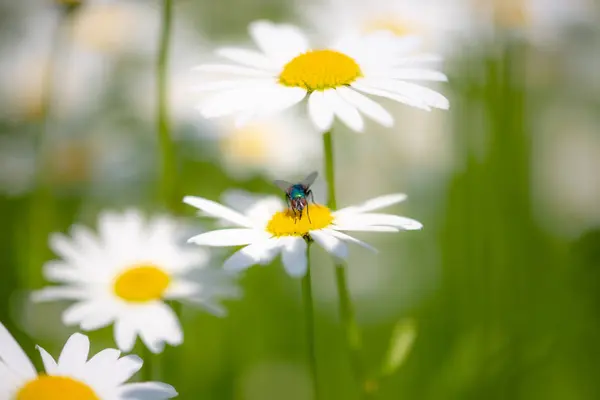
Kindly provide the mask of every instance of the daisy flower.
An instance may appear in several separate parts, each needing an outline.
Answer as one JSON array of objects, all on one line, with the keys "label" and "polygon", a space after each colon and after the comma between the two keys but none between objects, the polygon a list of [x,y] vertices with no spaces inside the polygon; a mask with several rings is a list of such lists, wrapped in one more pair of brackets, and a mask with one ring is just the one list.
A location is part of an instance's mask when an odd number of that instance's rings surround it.
[{"label": "daisy flower", "polygon": [[334,38],[340,35],[361,34],[379,31],[388,31],[397,36],[417,35],[423,38],[427,46],[446,53],[456,45],[458,35],[467,31],[470,25],[468,0],[421,0],[417,2],[413,0],[373,0],[366,2],[362,0],[337,0],[315,1],[298,0],[296,4],[300,13],[304,14],[307,23],[314,27],[315,31],[325,38]]},{"label": "daisy flower", "polygon": [[237,178],[248,178],[256,174],[261,174],[273,179],[283,175],[292,175],[307,172],[307,167],[320,160],[321,156],[321,144],[319,135],[306,134],[314,131],[305,119],[283,113],[269,118],[265,118],[253,121],[241,127],[236,127],[233,120],[223,120],[215,126],[216,130],[214,137],[219,150],[218,155],[219,160],[230,174]]},{"label": "daisy flower", "polygon": [[480,32],[491,34],[490,27],[496,27],[516,33],[537,45],[554,45],[563,40],[568,28],[579,25],[593,23],[594,19],[594,2],[589,0],[558,1],[554,0],[482,0],[475,3],[473,9],[474,13],[473,17]]},{"label": "daisy flower", "polygon": [[363,36],[350,36],[336,42],[333,46],[324,48],[312,48],[303,33],[296,26],[275,24],[267,21],[258,21],[250,25],[249,32],[261,51],[236,48],[221,48],[217,53],[237,64],[209,64],[196,67],[200,71],[223,74],[229,78],[205,83],[202,89],[216,92],[199,107],[205,119],[236,114],[237,125],[242,125],[250,119],[284,110],[297,104],[307,97],[308,116],[320,131],[328,131],[336,117],[353,130],[360,132],[365,128],[362,114],[385,126],[391,126],[394,118],[380,104],[361,93],[387,98],[427,110],[434,108],[448,109],[450,104],[446,98],[433,90],[416,84],[410,81],[446,81],[445,75],[439,72],[418,67],[421,62],[433,60],[429,55],[410,55],[418,45],[416,38],[398,38],[388,32],[377,32]]},{"label": "daisy flower", "polygon": [[44,274],[49,281],[61,282],[61,286],[48,287],[34,293],[34,301],[48,301],[64,299],[76,301],[61,315],[65,325],[78,325],[84,331],[96,330],[114,322],[114,338],[117,345],[122,351],[131,351],[138,335],[146,346],[154,353],[162,352],[165,342],[174,346],[183,343],[183,333],[177,317],[164,300],[185,300],[204,307],[210,311],[221,315],[226,312],[216,301],[218,297],[230,297],[235,295],[235,290],[217,274],[203,273],[197,281],[190,278],[197,268],[207,266],[208,254],[181,246],[178,240],[178,223],[166,217],[158,217],[145,221],[140,213],[132,209],[122,214],[107,212],[100,215],[98,236],[85,227],[75,225],[72,229],[72,239],[57,233],[50,237],[50,246],[63,260],[49,262],[44,267]]},{"label": "daisy flower", "polygon": [[0,322],[0,399],[12,400],[121,400],[148,399],[159,400],[174,398],[178,394],[172,386],[159,382],[125,383],[142,367],[143,361],[135,355],[128,355],[120,358],[120,351],[113,349],[104,349],[88,360],[90,344],[88,337],[79,333],[73,334],[67,341],[57,361],[45,350],[38,346],[45,370],[44,374],[38,374],[34,366],[19,345],[4,326]]},{"label": "daisy flower", "polygon": [[381,232],[397,232],[401,230],[417,230],[422,228],[421,222],[391,214],[371,212],[401,202],[407,197],[402,194],[392,194],[371,199],[360,205],[348,207],[335,211],[318,204],[310,204],[299,220],[280,200],[270,196],[249,205],[251,212],[243,213],[205,198],[189,196],[184,198],[184,202],[197,208],[206,216],[210,216],[226,222],[235,228],[214,230],[190,238],[189,242],[205,246],[225,247],[234,246],[245,246],[225,261],[224,266],[225,270],[235,272],[243,270],[255,264],[269,264],[280,252],[285,270],[293,277],[301,277],[305,275],[307,267],[307,240],[313,240],[337,258],[346,259],[348,255],[347,242],[358,244],[372,250],[376,250],[369,245],[343,232],[350,231]]}]

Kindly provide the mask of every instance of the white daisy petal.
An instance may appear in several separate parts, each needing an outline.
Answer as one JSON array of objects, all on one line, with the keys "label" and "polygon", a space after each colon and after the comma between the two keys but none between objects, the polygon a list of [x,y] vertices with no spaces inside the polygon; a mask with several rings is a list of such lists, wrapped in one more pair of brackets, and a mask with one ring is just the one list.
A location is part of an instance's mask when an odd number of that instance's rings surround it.
[{"label": "white daisy petal", "polygon": [[334,120],[334,114],[332,108],[326,100],[325,100],[323,91],[315,91],[309,96],[308,103],[308,109],[309,115],[316,127],[323,132],[330,130]]},{"label": "white daisy petal", "polygon": [[208,92],[213,91],[232,90],[244,88],[245,89],[250,88],[259,87],[263,86],[272,82],[272,78],[267,78],[242,79],[228,80],[221,80],[208,82],[192,87],[190,91],[197,92]]},{"label": "white daisy petal", "polygon": [[411,66],[416,64],[436,62],[439,62],[443,60],[442,56],[434,54],[420,54],[413,56],[408,56],[397,60],[394,64],[396,66]]},{"label": "white daisy petal", "polygon": [[[356,223],[374,226],[390,226],[405,230],[420,230],[424,226],[419,222],[409,218],[388,214],[364,213],[353,215],[348,219]],[[341,218],[348,217],[345,216]]]},{"label": "white daisy petal", "polygon": [[379,86],[377,87],[372,86],[370,81],[363,79],[361,79],[356,81],[351,84],[352,87],[365,93],[377,96],[385,97],[395,101],[399,102],[418,108],[428,111],[432,111],[431,110],[430,106],[425,103],[422,99],[416,99],[409,97],[405,95],[401,95],[395,92],[391,92],[387,90],[380,89]]},{"label": "white daisy petal", "polygon": [[71,325],[79,323],[84,317],[94,312],[96,308],[99,308],[94,301],[83,301],[74,304],[70,306],[63,312],[62,316],[62,320],[65,325]]},{"label": "white daisy petal", "polygon": [[55,375],[59,373],[57,364],[53,357],[44,349],[40,346],[36,346],[36,348],[40,353],[46,374],[49,375]]},{"label": "white daisy petal", "polygon": [[306,274],[307,268],[307,245],[304,239],[299,237],[289,237],[283,241],[282,256],[282,260],[284,267],[289,275],[293,277],[302,277]]},{"label": "white daisy petal", "polygon": [[367,83],[367,84],[376,89],[383,90],[393,93],[399,96],[407,97],[416,101],[422,102],[428,106],[443,109],[449,109],[449,103],[448,99],[439,93],[429,88],[411,83],[399,81],[392,79],[366,79],[362,81]]},{"label": "white daisy petal", "polygon": [[216,54],[231,60],[250,67],[268,71],[270,70],[277,71],[277,66],[270,60],[262,54],[252,50],[233,48],[221,48],[216,51]]},{"label": "white daisy petal", "polygon": [[[246,87],[219,92],[208,99],[205,103],[205,105],[199,107],[201,113],[203,117],[208,119],[225,116],[238,112],[252,109],[254,107],[257,100],[257,94],[262,90],[260,86],[252,88]],[[263,86],[270,87],[274,85],[267,83]]]},{"label": "white daisy petal", "polygon": [[128,355],[121,358],[115,363],[113,371],[114,375],[116,379],[116,384],[122,384],[128,380],[136,373],[142,368],[143,362],[141,358],[135,355]]},{"label": "white daisy petal", "polygon": [[404,194],[399,193],[397,194],[391,194],[378,197],[367,201],[358,205],[349,207],[343,208],[335,212],[335,215],[339,215],[347,212],[360,213],[372,211],[387,207],[404,201],[408,197]]},{"label": "white daisy petal", "polygon": [[36,302],[50,301],[59,300],[78,300],[86,297],[90,294],[85,288],[77,287],[48,287],[37,291],[32,294],[32,300]]},{"label": "white daisy petal", "polygon": [[93,314],[88,315],[82,318],[80,324],[80,328],[84,331],[91,331],[95,330],[100,329],[110,324],[114,321],[115,317],[114,312],[111,307],[101,307],[103,308],[96,309]]},{"label": "white daisy petal", "polygon": [[125,352],[129,352],[133,349],[136,339],[137,333],[138,333],[134,324],[131,320],[124,318],[120,318],[115,321],[114,332],[114,339],[119,349]]},{"label": "white daisy petal", "polygon": [[364,128],[364,122],[356,108],[341,98],[338,94],[336,90],[331,89],[324,92],[325,101],[329,104],[331,108],[336,115],[345,124],[351,129],[357,132],[362,132]]},{"label": "white daisy petal", "polygon": [[227,310],[224,306],[213,301],[200,299],[193,301],[202,307],[209,313],[215,316],[220,317],[227,317]]},{"label": "white daisy petal", "polygon": [[37,373],[33,365],[19,345],[13,337],[4,326],[1,322],[0,324],[0,362],[5,364],[17,374],[26,379],[35,377]]},{"label": "white daisy petal", "polygon": [[271,84],[258,89],[253,92],[254,97],[252,103],[242,115],[236,119],[235,127],[240,128],[252,120],[263,118],[290,107],[298,103],[303,100],[307,93],[305,89],[301,88],[288,87]]},{"label": "white daisy petal", "polygon": [[74,268],[67,264],[63,262],[59,261],[48,261],[43,267],[43,275],[49,280],[57,282],[65,283],[70,282],[78,282],[82,280],[86,275],[82,274],[80,269]]},{"label": "white daisy petal", "polygon": [[50,235],[49,240],[49,245],[52,250],[57,254],[69,261],[76,262],[84,262],[85,260],[81,254],[80,250],[69,240],[67,236],[59,233],[55,233]]},{"label": "white daisy petal", "polygon": [[217,64],[203,64],[192,69],[193,71],[229,74],[241,75],[246,76],[261,77],[265,78],[271,76],[269,72],[253,68],[239,66],[235,65]]},{"label": "white daisy petal", "polygon": [[225,261],[223,267],[226,271],[233,272],[239,272],[244,270],[255,264],[263,264],[269,262],[275,256],[274,249],[279,247],[280,243],[275,239],[269,239],[267,240],[259,241],[243,248],[235,253]]},{"label": "white daisy petal", "polygon": [[376,253],[378,253],[378,250],[372,246],[351,236],[348,235],[333,229],[324,229],[327,233],[339,239],[357,244],[363,247]]},{"label": "white daisy petal", "polygon": [[310,233],[311,237],[321,246],[328,252],[341,259],[346,259],[348,256],[348,249],[346,245],[343,241],[328,233],[322,230],[315,230]]},{"label": "white daisy petal", "polygon": [[75,374],[83,368],[87,360],[90,344],[88,337],[79,333],[75,333],[69,338],[64,346],[57,363],[58,367],[58,370],[65,374]]},{"label": "white daisy petal", "polygon": [[296,55],[300,54],[310,49],[306,38],[299,29],[293,26],[280,24],[276,25],[268,21],[256,21],[250,24],[249,31],[253,39],[262,51],[266,53],[268,57],[272,59],[281,65],[290,60]]},{"label": "white daisy petal", "polygon": [[374,101],[363,95],[347,87],[341,87],[336,90],[344,100],[355,107],[361,112],[370,118],[382,125],[388,127],[393,126],[394,120],[390,113],[383,107]]},{"label": "white daisy petal", "polygon": [[431,70],[421,69],[414,69],[402,68],[390,72],[388,76],[390,78],[404,80],[434,81],[447,82],[448,79],[446,75],[440,72]]},{"label": "white daisy petal", "polygon": [[177,396],[178,394],[174,388],[168,384],[156,382],[146,382],[142,383],[132,383],[124,385],[118,394],[124,399],[131,399],[158,400],[169,399]]},{"label": "white daisy petal", "polygon": [[368,232],[398,232],[401,230],[395,227],[385,226],[377,226],[361,224],[358,224],[350,219],[349,221],[340,222],[336,220],[335,225],[335,229],[339,231],[345,231]]},{"label": "white daisy petal", "polygon": [[167,305],[163,303],[158,303],[156,309],[151,312],[153,319],[155,314],[163,322],[161,328],[161,334],[163,335],[164,341],[173,346],[177,346],[183,343],[183,331],[179,321],[174,311]]},{"label": "white daisy petal", "polygon": [[199,197],[187,196],[182,200],[187,204],[193,206],[213,217],[225,220],[235,225],[250,228],[252,228],[252,222],[245,216],[229,208],[223,206],[216,202]]},{"label": "white daisy petal", "polygon": [[219,247],[226,246],[233,246],[246,245],[252,243],[257,240],[264,239],[266,233],[252,229],[223,229],[225,230],[211,231],[195,236],[189,239],[188,242],[200,245]]},{"label": "white daisy petal", "polygon": [[421,99],[432,107],[446,110],[450,107],[448,99],[441,94],[429,88],[412,83],[406,82],[385,80],[383,87],[401,95],[406,95],[414,99]]},{"label": "white daisy petal", "polygon": [[194,282],[186,281],[175,281],[170,284],[168,289],[164,296],[165,299],[186,299],[195,297],[195,295],[202,291],[200,285]]},{"label": "white daisy petal", "polygon": [[116,349],[112,349],[108,348],[110,349],[105,349],[94,355],[87,363],[84,368],[84,375],[91,375],[97,373],[101,371],[111,371],[114,365],[120,357],[121,352]]}]

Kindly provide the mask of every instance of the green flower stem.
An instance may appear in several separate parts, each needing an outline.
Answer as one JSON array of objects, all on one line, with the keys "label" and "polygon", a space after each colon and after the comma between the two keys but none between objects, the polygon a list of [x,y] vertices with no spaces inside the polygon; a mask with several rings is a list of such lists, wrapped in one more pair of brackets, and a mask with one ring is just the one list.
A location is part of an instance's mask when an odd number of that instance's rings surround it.
[{"label": "green flower stem", "polygon": [[35,138],[35,166],[34,187],[31,195],[28,214],[26,255],[27,265],[20,275],[20,286],[31,286],[41,283],[40,269],[49,256],[47,252],[47,245],[48,235],[51,231],[55,216],[55,203],[50,180],[52,171],[49,167],[48,153],[52,138],[52,113],[53,103],[61,100],[56,98],[56,91],[60,70],[60,62],[67,60],[68,42],[72,20],[77,7],[64,7],[52,38],[48,66],[46,70],[41,103],[39,129]]},{"label": "green flower stem", "polygon": [[[363,397],[367,397],[366,386],[366,377],[362,357],[362,342],[360,332],[356,321],[354,309],[348,288],[346,273],[346,266],[336,260],[335,265],[336,279],[340,311],[340,316],[346,338],[350,359],[352,369],[360,391]],[[330,130],[323,135],[323,142],[325,162],[325,172],[328,188],[328,207],[334,211],[337,207],[335,189],[335,182],[334,163],[332,134]]]},{"label": "green flower stem", "polygon": [[163,0],[161,28],[159,40],[159,45],[157,61],[157,73],[156,77],[157,91],[157,102],[156,117],[157,129],[161,160],[160,179],[160,194],[165,206],[173,213],[179,209],[180,203],[177,193],[176,183],[177,171],[175,151],[175,146],[172,139],[171,126],[168,105],[168,73],[173,13],[173,0]]},{"label": "green flower stem", "polygon": [[307,270],[306,274],[302,280],[302,291],[305,315],[305,324],[309,363],[313,385],[313,399],[318,400],[319,398],[319,389],[317,373],[317,365],[315,339],[314,324],[314,316],[312,292],[311,272],[310,251],[310,243],[308,243],[307,250]]},{"label": "green flower stem", "polygon": [[323,143],[325,162],[325,174],[326,180],[328,187],[328,200],[327,204],[330,209],[335,210],[337,207],[335,189],[335,181],[334,164],[333,147],[332,132],[330,131],[323,134]]},{"label": "green flower stem", "polygon": [[[160,165],[158,192],[163,207],[171,213],[177,214],[180,209],[181,205],[177,187],[177,177],[176,150],[172,135],[172,125],[170,116],[168,92],[169,85],[169,61],[171,49],[171,41],[174,7],[174,0],[162,0],[161,24],[156,63],[156,89],[157,93],[156,114],[156,127],[158,138]],[[183,358],[180,349],[166,348],[160,359],[148,351],[146,357],[149,364],[146,371],[153,380],[170,381],[174,384],[178,377],[173,374],[174,370],[165,366],[170,365],[177,365],[181,363]],[[175,314],[182,324],[182,305],[173,300],[170,304]]]},{"label": "green flower stem", "polygon": [[[163,204],[171,213],[177,213],[180,209],[181,203],[177,190],[177,171],[175,147],[172,137],[171,123],[168,102],[168,83],[169,61],[173,15],[173,0],[163,0],[161,27],[157,60],[156,73],[157,94],[156,115],[156,123],[161,163],[159,189]],[[182,310],[181,303],[171,302],[172,307],[177,316],[181,318]]]},{"label": "green flower stem", "polygon": [[160,372],[158,369],[161,365],[156,361],[159,361],[156,354],[152,353],[145,344],[141,344],[142,348],[141,352],[143,361],[143,366],[141,375],[142,379],[142,382],[156,381],[161,379]]}]

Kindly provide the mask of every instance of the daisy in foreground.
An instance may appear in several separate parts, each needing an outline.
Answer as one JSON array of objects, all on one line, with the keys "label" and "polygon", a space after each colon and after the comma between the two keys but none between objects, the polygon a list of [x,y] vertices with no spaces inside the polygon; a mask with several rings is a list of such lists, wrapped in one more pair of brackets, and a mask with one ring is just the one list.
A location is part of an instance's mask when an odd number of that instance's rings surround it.
[{"label": "daisy in foreground", "polygon": [[88,337],[78,333],[73,334],[66,343],[57,361],[42,348],[38,346],[45,370],[45,374],[39,374],[25,353],[4,326],[0,322],[0,399],[7,400],[159,400],[176,397],[177,393],[172,386],[160,382],[126,383],[142,366],[143,361],[135,355],[129,355],[120,358],[120,351],[113,349],[104,349],[88,360],[90,344]]},{"label": "daisy in foreground", "polygon": [[216,92],[208,97],[200,109],[203,117],[210,118],[236,114],[238,125],[243,125],[248,120],[286,109],[300,102],[308,95],[308,115],[319,131],[330,130],[335,116],[355,131],[363,131],[364,125],[362,114],[385,126],[391,126],[394,118],[377,102],[359,92],[390,99],[427,110],[432,108],[449,109],[449,102],[445,97],[431,89],[416,84],[410,81],[446,81],[446,76],[440,72],[419,67],[420,63],[436,60],[433,56],[411,54],[420,43],[412,37],[400,38],[389,32],[381,31],[363,36],[348,36],[330,47],[314,50],[302,32],[292,25],[276,24],[266,21],[257,21],[250,25],[249,32],[261,51],[236,48],[221,48],[216,53],[236,63],[203,65],[196,68],[200,71],[224,74],[229,78],[206,83],[198,89]]},{"label": "daisy in foreground", "polygon": [[[130,210],[122,214],[107,212],[100,215],[98,225],[98,236],[83,226],[72,226],[72,239],[60,234],[51,235],[50,246],[63,260],[52,261],[43,266],[47,280],[61,282],[61,286],[47,287],[33,294],[35,301],[72,300],[77,301],[63,312],[62,320],[67,325],[78,325],[84,331],[96,330],[114,322],[114,339],[120,350],[127,352],[131,351],[138,335],[147,347],[154,353],[162,352],[165,342],[174,346],[183,343],[183,334],[178,319],[165,300],[184,300],[204,307],[216,314],[224,314],[224,310],[216,301],[218,297],[235,297],[235,291],[221,271],[197,270],[207,265],[208,254],[180,245],[178,235],[180,225],[166,217],[155,217],[146,221],[138,211]],[[200,273],[199,279],[191,279],[193,273]]]},{"label": "daisy in foreground", "polygon": [[293,212],[286,208],[282,200],[270,196],[260,200],[251,206],[252,212],[242,213],[213,201],[199,197],[186,196],[184,202],[201,210],[203,216],[210,216],[226,222],[235,228],[210,231],[190,238],[189,242],[200,245],[220,247],[237,246],[245,246],[224,262],[224,269],[237,272],[256,264],[267,265],[281,252],[283,264],[288,274],[294,277],[303,277],[307,269],[307,239],[313,240],[337,258],[346,259],[348,255],[347,242],[355,243],[372,250],[376,250],[369,245],[342,232],[345,231],[388,232],[397,232],[401,230],[417,230],[422,228],[422,224],[415,220],[391,214],[372,213],[376,210],[399,203],[407,197],[403,194],[392,194],[375,198],[358,205],[334,211],[322,205],[308,204],[309,219],[305,210],[301,219],[295,218]]}]

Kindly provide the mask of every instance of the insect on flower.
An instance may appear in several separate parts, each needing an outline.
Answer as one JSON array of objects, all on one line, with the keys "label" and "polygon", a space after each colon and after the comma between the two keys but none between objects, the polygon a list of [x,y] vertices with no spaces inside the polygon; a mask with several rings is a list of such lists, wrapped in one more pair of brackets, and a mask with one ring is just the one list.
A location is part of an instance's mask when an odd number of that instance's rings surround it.
[{"label": "insect on flower", "polygon": [[309,221],[310,222],[310,216],[308,213],[308,197],[310,196],[314,204],[314,198],[313,193],[309,188],[313,184],[317,177],[318,173],[315,171],[310,174],[300,182],[296,184],[291,183],[284,180],[275,180],[274,183],[281,189],[286,192],[286,200],[293,213],[295,218],[301,218],[303,210],[306,208]]}]

